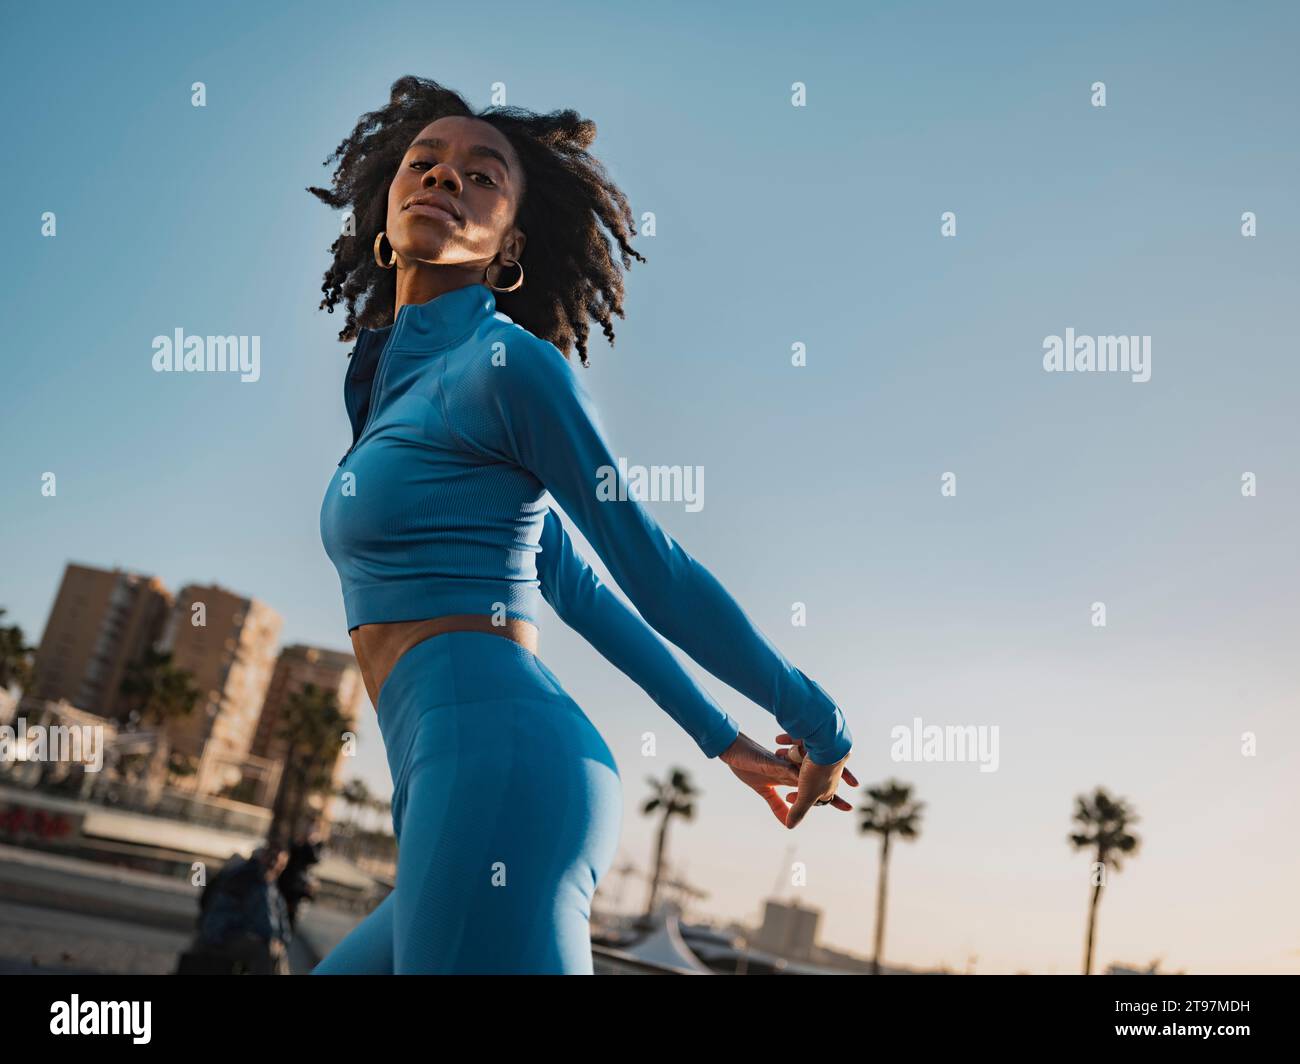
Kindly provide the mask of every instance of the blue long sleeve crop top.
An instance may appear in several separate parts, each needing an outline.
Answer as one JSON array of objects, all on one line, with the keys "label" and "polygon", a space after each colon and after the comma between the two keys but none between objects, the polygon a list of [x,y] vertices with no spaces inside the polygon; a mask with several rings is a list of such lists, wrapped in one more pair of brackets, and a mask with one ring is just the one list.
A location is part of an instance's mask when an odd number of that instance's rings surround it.
[{"label": "blue long sleeve crop top", "polygon": [[[719,679],[767,710],[822,765],[845,757],[853,742],[843,713],[823,689],[783,657],[709,571],[682,548],[627,489],[592,400],[563,353],[496,310],[493,291],[477,283],[401,309],[390,327],[360,329],[343,388],[354,440],[330,478],[320,514],[321,541],[339,574],[348,628],[463,612],[537,621],[541,599],[665,709],[711,758],[726,749],[739,733],[736,724],[678,662],[659,633]],[[582,561],[544,497],[548,491],[599,554],[637,611],[630,610]]]}]

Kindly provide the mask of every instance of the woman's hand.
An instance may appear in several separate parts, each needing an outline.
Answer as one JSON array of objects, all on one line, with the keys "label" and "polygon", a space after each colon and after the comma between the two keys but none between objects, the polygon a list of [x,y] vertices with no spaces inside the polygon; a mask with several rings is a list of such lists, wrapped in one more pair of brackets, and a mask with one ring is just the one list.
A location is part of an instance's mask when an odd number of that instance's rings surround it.
[{"label": "woman's hand", "polygon": [[776,742],[790,745],[777,751],[777,755],[798,766],[797,790],[787,795],[785,800],[792,804],[784,823],[791,829],[800,823],[810,808],[821,802],[843,811],[851,811],[853,807],[835,793],[841,777],[850,786],[858,786],[858,780],[845,766],[850,754],[832,765],[819,765],[808,758],[802,741],[794,739],[784,732],[776,737]]},{"label": "woman's hand", "polygon": [[[735,741],[719,757],[738,778],[762,797],[782,825],[791,828],[797,825],[813,802],[824,795],[826,784],[833,795],[844,761],[832,766],[817,766],[808,760],[798,766],[785,750],[772,753],[741,732]],[[778,785],[793,786],[800,789],[784,799],[778,792]],[[833,773],[827,777],[822,789],[818,789],[819,773]],[[835,798],[834,803],[839,808],[852,809],[843,799]],[[806,803],[800,803],[797,796],[801,792],[809,796]],[[854,785],[858,782],[845,772],[844,779]],[[793,742],[784,732],[777,741]],[[798,745],[802,756],[802,744]]]}]

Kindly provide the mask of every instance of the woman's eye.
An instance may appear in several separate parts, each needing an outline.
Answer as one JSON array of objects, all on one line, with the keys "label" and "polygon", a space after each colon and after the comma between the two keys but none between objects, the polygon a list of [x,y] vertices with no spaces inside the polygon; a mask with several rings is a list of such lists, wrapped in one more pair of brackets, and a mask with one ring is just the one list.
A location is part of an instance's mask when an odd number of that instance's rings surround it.
[{"label": "woman's eye", "polygon": [[[485,187],[497,187],[495,180],[489,175],[483,172],[470,172],[469,176]],[[436,161],[422,160],[418,159],[412,161],[409,165],[411,169],[416,169],[418,172],[436,165]]]}]

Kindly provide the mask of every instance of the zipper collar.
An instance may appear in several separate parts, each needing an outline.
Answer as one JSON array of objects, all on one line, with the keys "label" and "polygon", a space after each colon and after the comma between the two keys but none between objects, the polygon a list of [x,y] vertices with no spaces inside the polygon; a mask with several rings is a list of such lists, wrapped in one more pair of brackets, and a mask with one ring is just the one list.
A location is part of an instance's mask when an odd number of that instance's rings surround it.
[{"label": "zipper collar", "polygon": [[347,383],[370,381],[374,376],[379,353],[382,349],[392,329],[392,325],[374,330],[364,327],[359,328],[351,355],[350,364],[345,379]]},{"label": "zipper collar", "polygon": [[402,305],[393,324],[376,329],[363,327],[359,330],[355,354],[363,357],[357,367],[355,379],[364,380],[373,377],[379,352],[386,346],[396,349],[420,351],[436,350],[454,346],[466,338],[483,318],[492,316],[496,309],[494,293],[484,283],[476,283],[444,293],[424,303]]},{"label": "zipper collar", "polygon": [[344,399],[353,432],[353,443],[339,464],[343,464],[356,445],[369,420],[374,399],[375,378],[384,354],[398,348],[420,353],[447,349],[465,340],[483,320],[495,314],[495,299],[491,289],[483,284],[473,284],[441,295],[423,304],[408,304],[400,307],[395,323],[376,329],[365,327],[359,328],[344,383]]}]

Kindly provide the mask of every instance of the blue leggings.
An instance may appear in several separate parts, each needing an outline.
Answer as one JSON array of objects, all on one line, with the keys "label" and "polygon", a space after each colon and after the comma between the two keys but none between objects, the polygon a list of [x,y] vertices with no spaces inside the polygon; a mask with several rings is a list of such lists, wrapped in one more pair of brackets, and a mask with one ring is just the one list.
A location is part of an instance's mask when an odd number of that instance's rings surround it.
[{"label": "blue leggings", "polygon": [[622,791],[617,764],[600,734],[539,658],[513,640],[487,632],[451,632],[429,637],[402,654],[382,687],[377,712],[394,784],[392,814],[398,849],[396,888],[316,966],[312,974],[592,974],[589,913],[596,885],[614,859],[621,827]]}]

